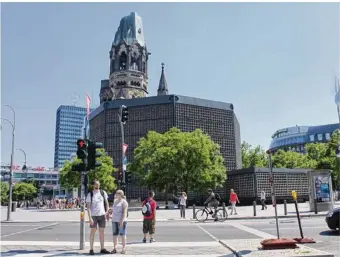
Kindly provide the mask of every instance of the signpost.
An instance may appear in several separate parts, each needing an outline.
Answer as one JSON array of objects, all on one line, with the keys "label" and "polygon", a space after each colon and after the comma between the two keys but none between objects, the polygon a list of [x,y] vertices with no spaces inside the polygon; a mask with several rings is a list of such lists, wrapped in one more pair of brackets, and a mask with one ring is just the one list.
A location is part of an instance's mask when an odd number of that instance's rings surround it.
[{"label": "signpost", "polygon": [[274,180],[273,170],[272,163],[272,154],[270,150],[267,151],[267,152],[269,159],[269,168],[270,176],[269,180],[271,188],[272,203],[275,210],[276,227],[277,233],[277,238],[280,239],[279,227],[278,220],[277,210],[276,199],[275,193]]}]

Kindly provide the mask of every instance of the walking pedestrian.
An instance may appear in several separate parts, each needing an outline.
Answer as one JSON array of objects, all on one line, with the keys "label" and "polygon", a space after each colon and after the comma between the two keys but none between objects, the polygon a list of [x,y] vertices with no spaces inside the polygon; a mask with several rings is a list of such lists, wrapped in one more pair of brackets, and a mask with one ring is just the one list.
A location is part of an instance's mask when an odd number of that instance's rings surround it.
[{"label": "walking pedestrian", "polygon": [[98,225],[99,227],[99,234],[101,249],[100,253],[105,254],[110,254],[110,252],[104,248],[104,232],[106,224],[106,219],[110,220],[109,219],[108,210],[109,203],[108,205],[108,197],[107,193],[103,190],[99,189],[101,184],[97,180],[93,182],[93,190],[88,194],[86,199],[88,216],[91,230],[90,231],[90,250],[89,254],[94,256],[93,244],[94,246],[94,238]]},{"label": "walking pedestrian", "polygon": [[261,210],[267,209],[266,202],[266,194],[264,190],[262,190],[261,193],[261,201],[262,209]]},{"label": "walking pedestrian", "polygon": [[148,192],[148,197],[142,204],[142,213],[144,217],[143,220],[143,235],[144,233],[143,243],[146,243],[146,237],[149,232],[150,242],[151,243],[155,241],[153,237],[155,233],[156,213],[157,204],[155,200],[153,199],[155,195],[153,191]]},{"label": "walking pedestrian", "polygon": [[230,198],[229,197],[229,202],[231,205],[231,211],[230,215],[233,215],[233,212],[236,216],[237,214],[236,207],[236,203],[240,203],[240,202],[237,195],[234,191],[235,190],[231,189]]},{"label": "walking pedestrian", "polygon": [[182,192],[179,198],[179,204],[180,214],[181,218],[185,219],[186,205],[187,198],[187,194],[184,192]]},{"label": "walking pedestrian", "polygon": [[126,235],[127,217],[128,203],[125,196],[123,191],[121,190],[117,190],[112,208],[112,221],[113,241],[114,247],[112,252],[110,252],[114,254],[117,253],[118,237],[119,234],[121,237],[122,245],[122,249],[121,254],[125,254],[126,240]]}]

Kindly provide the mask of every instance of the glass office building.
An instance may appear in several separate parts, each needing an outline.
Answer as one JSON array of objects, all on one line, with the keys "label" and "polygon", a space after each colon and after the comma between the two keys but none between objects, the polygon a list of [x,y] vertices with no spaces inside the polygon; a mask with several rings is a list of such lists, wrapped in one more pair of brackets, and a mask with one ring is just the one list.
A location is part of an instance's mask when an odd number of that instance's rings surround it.
[{"label": "glass office building", "polygon": [[86,108],[74,106],[61,105],[57,110],[56,117],[55,147],[54,162],[54,168],[61,168],[66,160],[70,160],[74,155],[77,150],[76,141],[83,136],[83,132],[84,124],[86,113]]},{"label": "glass office building", "polygon": [[333,132],[339,128],[339,122],[335,124],[322,125],[314,126],[298,126],[281,129],[276,131],[272,136],[272,140],[270,144],[270,150],[274,151],[281,149],[289,151],[293,151],[301,153],[305,153],[305,145],[309,143],[323,143],[329,141]]}]

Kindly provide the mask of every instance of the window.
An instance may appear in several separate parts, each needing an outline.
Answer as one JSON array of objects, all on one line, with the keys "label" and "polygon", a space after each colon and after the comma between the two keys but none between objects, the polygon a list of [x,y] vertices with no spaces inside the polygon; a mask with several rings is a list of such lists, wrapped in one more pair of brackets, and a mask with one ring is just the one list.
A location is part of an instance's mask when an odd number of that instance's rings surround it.
[{"label": "window", "polygon": [[322,134],[317,134],[318,140],[321,141],[323,137]]},{"label": "window", "polygon": [[313,142],[315,137],[315,135],[310,135],[310,141]]},{"label": "window", "polygon": [[325,136],[326,140],[330,140],[331,138],[331,137],[330,133],[326,133]]}]

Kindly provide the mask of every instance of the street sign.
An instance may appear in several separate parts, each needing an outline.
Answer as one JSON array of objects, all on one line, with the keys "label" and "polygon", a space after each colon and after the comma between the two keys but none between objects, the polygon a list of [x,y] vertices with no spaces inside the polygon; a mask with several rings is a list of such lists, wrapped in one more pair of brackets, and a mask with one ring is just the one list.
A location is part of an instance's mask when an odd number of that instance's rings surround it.
[{"label": "street sign", "polygon": [[123,165],[126,165],[127,163],[127,157],[125,156],[123,156]]}]

